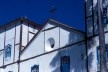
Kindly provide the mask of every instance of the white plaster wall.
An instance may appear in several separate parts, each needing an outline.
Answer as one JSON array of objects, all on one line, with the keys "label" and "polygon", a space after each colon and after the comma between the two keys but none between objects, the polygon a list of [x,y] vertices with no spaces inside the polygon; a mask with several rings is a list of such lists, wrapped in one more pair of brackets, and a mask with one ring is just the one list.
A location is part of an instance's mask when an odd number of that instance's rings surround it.
[{"label": "white plaster wall", "polygon": [[55,25],[54,24],[50,22],[51,23],[48,22],[46,27],[44,28],[47,29],[53,27],[57,26]]},{"label": "white plaster wall", "polygon": [[95,42],[90,46],[92,47],[88,47],[88,61],[89,71],[92,72],[96,72],[97,70],[97,55],[96,51],[97,53],[96,49],[98,45],[99,47],[98,38],[99,37],[95,37],[93,42],[92,40],[90,43]]},{"label": "white plaster wall", "polygon": [[16,62],[18,60],[19,54],[19,45],[16,45],[15,48],[15,58],[14,62]]},{"label": "white plaster wall", "polygon": [[[61,50],[59,54],[60,54],[61,58],[63,56],[70,56],[70,72],[86,72],[86,51],[84,43],[82,43],[75,45],[71,46],[66,49]],[[82,58],[82,56],[83,56],[83,57]]]},{"label": "white plaster wall", "polygon": [[25,21],[22,25],[22,46],[26,46],[27,44],[28,32],[28,25]]},{"label": "white plaster wall", "polygon": [[3,69],[3,72],[7,72],[11,71],[14,72],[18,72],[18,64],[16,63],[17,64],[13,64],[5,67],[7,68]]},{"label": "white plaster wall", "polygon": [[0,72],[4,72],[3,68],[0,68]]},{"label": "white plaster wall", "polygon": [[108,43],[108,33],[105,33],[105,41],[107,45]]},{"label": "white plaster wall", "polygon": [[0,50],[3,49],[4,49],[4,41],[5,29],[0,29]]},{"label": "white plaster wall", "polygon": [[105,26],[104,31],[108,31],[108,24],[106,25]]},{"label": "white plaster wall", "polygon": [[[97,50],[96,49],[99,46],[99,37],[98,36],[94,38],[94,41],[91,41],[91,43],[93,43],[91,46],[91,47],[88,48],[88,62],[89,62],[89,70],[90,72],[96,72],[98,70],[98,66],[97,66]],[[107,36],[108,36],[108,33],[105,33],[105,43],[108,44],[108,37]],[[94,42],[94,43],[93,42]]]},{"label": "white plaster wall", "polygon": [[29,30],[30,32],[37,33],[38,30],[34,28],[34,26],[30,24],[29,25]]},{"label": "white plaster wall", "polygon": [[[45,31],[45,52],[51,51],[59,48],[59,27],[49,30]],[[48,47],[48,46],[47,42],[49,38],[53,38],[55,42],[54,47],[55,48],[52,48]]]},{"label": "white plaster wall", "polygon": [[15,44],[21,43],[20,42],[20,26],[21,26],[19,22],[17,23],[16,24],[16,38],[15,42],[16,40]]},{"label": "white plaster wall", "polygon": [[14,50],[14,44],[15,32],[15,25],[10,25],[12,26],[8,26],[6,29],[6,37],[5,46],[8,46],[6,45],[11,44],[12,45],[11,54],[11,59],[7,61],[6,60],[5,58],[4,60],[5,64],[8,64],[13,62]]},{"label": "white plaster wall", "polygon": [[[38,31],[38,30],[34,28],[34,26],[30,24],[29,25],[29,32],[31,32],[33,33],[29,33],[29,42],[33,37],[34,36]],[[35,34],[31,34],[34,33],[35,33]]]},{"label": "white plaster wall", "polygon": [[[83,36],[78,33],[73,32],[75,31],[71,32],[70,31],[57,27],[50,30],[42,31],[41,30],[40,34],[37,34],[39,35],[35,37],[35,38],[30,44],[24,52],[22,53],[21,58],[21,59],[25,59],[31,57],[41,54],[45,52],[47,52],[60,48],[59,45],[60,47],[59,43],[60,41],[61,47],[62,47],[71,43],[73,43],[77,42],[81,40],[83,40]],[[49,47],[47,47],[47,42],[49,38],[53,38],[55,42],[54,47],[49,49]],[[49,24],[46,24],[45,28],[43,28],[43,30],[47,28],[49,28]],[[45,49],[44,46],[44,41],[45,43]],[[29,54],[27,53],[32,52]],[[45,38],[45,42],[44,39],[44,37]],[[44,36],[45,34],[45,37]],[[70,36],[72,37],[69,37]]]},{"label": "white plaster wall", "polygon": [[[57,53],[57,52],[54,52],[46,55],[44,55],[40,57],[37,57],[37,58],[26,61],[25,62],[20,63],[20,72],[25,72],[25,71],[31,72],[31,67],[36,64],[36,65],[39,65],[39,72],[52,72],[53,69],[55,69],[53,67],[50,66],[51,61],[52,61],[53,57],[55,57]],[[59,66],[59,63],[58,66]],[[59,72],[60,72],[60,69]],[[24,67],[24,66],[26,66]],[[58,58],[59,58],[59,57]],[[59,60],[59,59],[58,59]]]},{"label": "white plaster wall", "polygon": [[39,72],[60,72],[60,61],[61,57],[66,56],[70,56],[70,72],[86,72],[86,68],[85,64],[86,66],[85,62],[85,57],[84,57],[83,61],[82,59],[81,61],[81,54],[83,54],[85,56],[85,49],[84,47],[86,46],[83,45],[78,46],[80,45],[74,45],[76,46],[67,47],[69,48],[58,51],[53,52],[40,56],[36,58],[25,61],[20,63],[20,72],[25,72],[26,71],[31,72],[31,67],[36,64],[37,65],[39,65]]},{"label": "white plaster wall", "polygon": [[34,34],[30,33],[29,34],[29,41],[33,38]]},{"label": "white plaster wall", "polygon": [[21,60],[29,58],[40,54],[44,53],[44,32],[41,32],[38,36],[34,38],[34,40],[30,43],[32,44],[28,45],[27,50],[26,48],[24,52],[23,52],[21,56]]},{"label": "white plaster wall", "polygon": [[3,55],[4,55],[3,51],[0,51],[0,66],[4,65],[3,64]]},{"label": "white plaster wall", "polygon": [[71,31],[61,28],[60,29],[60,47],[63,47],[67,45],[75,43],[79,41],[84,40],[84,37],[78,33],[73,32],[75,31]]}]

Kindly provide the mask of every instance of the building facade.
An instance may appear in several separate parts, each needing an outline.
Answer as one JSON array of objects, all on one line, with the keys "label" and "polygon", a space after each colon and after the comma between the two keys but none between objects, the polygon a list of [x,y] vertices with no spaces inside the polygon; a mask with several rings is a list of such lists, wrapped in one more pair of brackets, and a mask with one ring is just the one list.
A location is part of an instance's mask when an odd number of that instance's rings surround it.
[{"label": "building facade", "polygon": [[85,55],[86,51],[85,47],[85,43],[84,36],[85,38],[85,33],[75,29],[63,24],[51,19],[48,20],[44,25],[44,26],[39,25],[31,21],[24,18],[19,18],[5,25],[0,28],[0,72],[68,72],[76,72],[74,71],[78,72],[83,71],[81,72],[86,72],[86,59]]},{"label": "building facade", "polygon": [[[95,0],[86,0],[85,3],[85,12],[86,12],[85,16],[86,32],[83,32],[79,30],[75,29],[64,24],[56,21],[52,19],[47,20],[45,24],[42,26],[25,18],[19,18],[1,27],[0,28],[0,72],[99,72],[100,70],[100,56],[99,41],[98,26],[97,19],[98,21],[97,12],[97,1]],[[106,53],[106,61],[108,61],[108,38],[107,40],[108,32],[107,17],[103,16],[103,17],[105,24],[104,30],[105,32]],[[107,15],[107,14],[106,11],[108,9],[103,9],[105,10],[104,13],[106,13],[105,15]]]},{"label": "building facade", "polygon": [[[87,61],[88,65],[88,71],[93,72],[99,72],[100,70],[100,55],[99,40],[99,35],[98,31],[99,33],[98,28],[99,30],[98,25],[98,19],[99,21],[98,17],[99,19],[98,14],[98,5],[97,1],[99,0],[85,0],[85,19],[86,33],[87,33],[86,35],[87,39],[86,37],[87,47],[85,47],[89,50],[87,50],[88,56],[88,60],[87,58],[88,62]],[[108,0],[101,0],[101,8],[100,6],[102,13],[102,22],[104,25],[105,40],[106,55],[106,60],[107,70],[108,68],[108,41],[107,37],[108,31],[108,24],[107,26],[108,22]]]}]

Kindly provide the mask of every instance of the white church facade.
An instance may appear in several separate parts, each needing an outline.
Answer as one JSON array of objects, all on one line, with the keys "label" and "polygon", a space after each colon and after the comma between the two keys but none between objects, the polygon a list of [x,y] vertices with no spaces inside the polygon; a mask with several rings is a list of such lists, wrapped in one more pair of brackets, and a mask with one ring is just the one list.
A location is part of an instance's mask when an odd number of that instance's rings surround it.
[{"label": "white church facade", "polygon": [[[85,3],[85,16],[86,32],[83,32],[79,30],[75,29],[64,24],[59,22],[52,19],[47,20],[45,24],[42,26],[36,23],[25,18],[19,18],[5,25],[0,27],[0,72],[99,72],[100,70],[100,56],[99,41],[98,26],[97,7],[96,9],[97,0],[86,0]],[[106,56],[106,57],[107,67],[108,65],[108,24],[107,17],[106,15],[108,14],[104,14],[104,24],[105,24],[104,28],[105,36]],[[106,13],[107,8],[104,8],[104,13]]]},{"label": "white church facade", "polygon": [[[87,68],[90,72],[95,72],[99,71],[100,60],[99,57],[99,42],[98,35],[97,35],[89,40],[88,41],[88,48],[86,48],[86,42],[85,38],[86,34],[84,32],[80,31],[61,23],[54,20],[50,19],[44,24],[44,26],[39,25],[31,21],[24,18],[19,18],[5,25],[0,28],[0,72],[87,72]],[[108,46],[107,32],[107,28],[105,26],[106,31],[105,33],[106,39],[105,37],[106,46]]]},{"label": "white church facade", "polygon": [[32,24],[35,22],[32,22],[24,18],[20,18],[16,20],[11,22],[8,24],[1,27],[0,34],[0,72],[55,72],[78,71],[76,72],[82,71],[86,71],[86,61],[84,56],[86,52],[85,46],[85,42],[84,37],[85,37],[85,33],[70,27],[58,22],[54,20],[50,19],[46,22],[44,26],[43,26],[36,24]]}]

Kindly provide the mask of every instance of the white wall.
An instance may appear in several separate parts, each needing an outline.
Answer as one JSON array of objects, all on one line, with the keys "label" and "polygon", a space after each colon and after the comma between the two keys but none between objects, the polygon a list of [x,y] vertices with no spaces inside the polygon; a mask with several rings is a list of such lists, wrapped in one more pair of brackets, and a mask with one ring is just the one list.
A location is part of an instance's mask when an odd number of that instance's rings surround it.
[{"label": "white wall", "polygon": [[14,25],[8,26],[6,29],[6,34],[5,47],[9,44],[12,45],[11,52],[11,58],[7,61],[5,58],[4,60],[5,64],[8,64],[13,62],[14,52],[14,45],[15,33],[15,23]]},{"label": "white wall", "polygon": [[99,47],[99,42],[98,44],[99,40],[98,42],[98,37],[95,37],[94,40],[90,41],[89,40],[89,45],[90,45],[92,46],[88,46],[88,61],[89,71],[92,72],[96,72],[97,70],[97,55],[96,51],[97,53],[96,49],[98,45]]},{"label": "white wall", "polygon": [[55,25],[54,24],[50,22],[51,23],[47,23],[47,26],[46,24],[45,29],[51,28],[57,26]]},{"label": "white wall", "polygon": [[16,62],[19,58],[19,45],[16,45],[15,48],[15,55],[14,62]]},{"label": "white wall", "polygon": [[[38,31],[34,26],[29,24],[29,38],[28,36],[29,40],[30,41],[33,37]],[[35,34],[32,34],[33,32]],[[30,33],[31,31],[32,33]]]},{"label": "white wall", "polygon": [[5,50],[1,51],[0,52],[0,66],[4,65],[3,64],[3,58],[4,52],[3,51]]},{"label": "white wall", "polygon": [[79,34],[79,33],[72,31],[67,30],[63,28],[60,28],[60,47],[64,47],[64,46],[78,42],[84,40],[84,36]]},{"label": "white wall", "polygon": [[34,39],[31,43],[27,48],[28,49],[24,49],[26,50],[22,53],[21,58],[21,60],[29,58],[40,54],[44,53],[44,32],[42,32],[42,33],[37,36],[39,37],[34,38]]},{"label": "white wall", "polygon": [[5,33],[5,29],[0,29],[0,50],[3,49],[4,49],[4,39]]},{"label": "white wall", "polygon": [[[30,44],[21,55],[21,60],[29,58],[43,53],[46,52],[48,52],[59,48],[73,43],[83,40],[83,36],[78,33],[75,33],[75,31],[70,31],[63,28],[56,27],[52,29],[48,30],[46,30],[47,27],[47,29],[51,27],[51,28],[56,25],[50,25],[48,22],[46,25],[38,35],[39,36],[36,36],[32,42]],[[49,47],[48,44],[48,40],[49,38],[53,38],[55,43],[53,48]]]},{"label": "white wall", "polygon": [[19,22],[17,23],[16,24],[16,37],[15,44],[21,43],[20,42],[20,26],[21,26]]},{"label": "white wall", "polygon": [[[98,36],[94,38],[94,40],[89,41],[89,45],[90,45],[92,45],[88,47],[88,59],[89,65],[88,63],[89,69],[90,72],[95,72],[99,69],[97,65],[98,64],[97,59],[97,49],[96,49],[99,45],[99,37]],[[105,43],[108,44],[108,36],[107,38],[108,34],[108,33],[105,33]],[[91,43],[92,44],[90,44],[90,43]]]},{"label": "white wall", "polygon": [[22,27],[22,46],[24,46],[24,48],[27,44],[33,37],[38,31],[38,30],[34,28],[36,27],[26,22],[23,22]]},{"label": "white wall", "polygon": [[7,72],[11,71],[14,72],[18,72],[18,64],[16,63],[14,64],[8,66],[7,65],[5,69],[3,69],[3,72]]},{"label": "white wall", "polygon": [[26,46],[27,44],[28,32],[28,25],[25,21],[22,25],[22,46]]},{"label": "white wall", "polygon": [[29,41],[33,38],[34,34],[30,33],[29,34]]},{"label": "white wall", "polygon": [[[51,51],[59,48],[59,27],[49,30],[45,31],[45,52]],[[54,48],[48,47],[48,42],[47,42],[49,38],[53,38],[55,43],[54,46]],[[49,44],[50,46],[50,43]]]},{"label": "white wall", "polygon": [[38,30],[33,26],[34,25],[29,24],[29,31],[35,33],[37,33]]},{"label": "white wall", "polygon": [[25,72],[26,71],[30,72],[31,71],[31,67],[36,64],[37,65],[39,65],[39,72],[60,72],[60,64],[61,62],[60,61],[61,57],[66,56],[70,56],[70,72],[86,72],[86,68],[85,64],[86,66],[85,62],[85,58],[82,60],[81,59],[81,55],[82,53],[85,57],[85,51],[84,45],[80,45],[79,47],[79,45],[75,45],[75,46],[68,47],[67,49],[63,49],[59,51],[52,52],[38,57],[33,59],[28,60],[20,63],[20,72]]},{"label": "white wall", "polygon": [[[16,47],[15,44],[19,44],[20,43],[19,40],[20,40],[20,22],[14,22],[15,23],[9,26],[5,27],[2,30],[0,30],[1,33],[0,33],[0,38],[1,40],[0,41],[3,41],[0,44],[3,44],[1,45],[1,49],[4,49],[4,44],[5,44],[5,48],[8,44],[11,44],[12,45],[12,49],[11,49],[11,58],[8,61],[5,59],[5,57],[4,57],[4,64],[6,65],[7,64],[14,62],[13,62],[18,60],[18,56],[19,56],[19,47],[17,48]],[[4,56],[5,56],[5,49],[4,52],[3,52]],[[5,28],[6,28],[6,31],[5,31]],[[4,40],[5,40],[5,43],[4,43]],[[15,31],[17,32],[15,33]],[[1,60],[2,60],[2,57]],[[7,34],[5,35],[5,34]],[[14,55],[14,54],[16,54]],[[14,57],[16,57],[14,58]],[[16,34],[16,35],[15,35]],[[14,49],[15,49],[15,50]],[[16,60],[15,60],[16,59]]]}]

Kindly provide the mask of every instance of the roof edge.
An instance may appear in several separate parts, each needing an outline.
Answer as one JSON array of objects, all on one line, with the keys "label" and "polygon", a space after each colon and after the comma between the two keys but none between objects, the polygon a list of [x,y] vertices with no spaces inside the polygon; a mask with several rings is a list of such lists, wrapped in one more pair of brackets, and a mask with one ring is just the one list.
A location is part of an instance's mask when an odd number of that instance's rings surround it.
[{"label": "roof edge", "polygon": [[42,25],[36,23],[32,21],[27,19],[28,18],[21,17],[19,18],[18,18],[7,23],[0,26],[0,29],[4,28],[10,25],[14,25],[11,23],[18,21],[23,21],[28,22],[28,23],[33,25],[37,27],[38,28],[42,28]]},{"label": "roof edge", "polygon": [[87,34],[85,32],[72,27],[67,25],[67,24],[62,23],[57,21],[53,19],[49,19],[49,21],[51,21],[63,26],[64,26],[70,29],[74,30],[83,34]]}]

